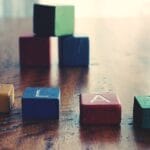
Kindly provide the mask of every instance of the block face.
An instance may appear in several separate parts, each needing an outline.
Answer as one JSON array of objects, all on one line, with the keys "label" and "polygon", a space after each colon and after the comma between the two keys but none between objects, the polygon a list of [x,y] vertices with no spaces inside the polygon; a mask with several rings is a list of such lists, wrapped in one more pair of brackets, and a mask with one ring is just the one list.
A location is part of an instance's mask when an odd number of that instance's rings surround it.
[{"label": "block face", "polygon": [[88,37],[81,37],[65,36],[67,37],[63,37],[59,38],[59,65],[62,66],[88,66],[89,64],[89,41]]},{"label": "block face", "polygon": [[34,7],[34,17],[33,24],[34,33],[38,35],[39,36],[57,36],[68,35],[72,35],[74,32],[74,18],[75,20],[74,13],[74,6],[65,5],[59,6],[51,6],[47,5],[35,4]]},{"label": "block face", "polygon": [[142,127],[145,128],[150,128],[150,108],[148,109],[144,109],[143,114],[143,121],[142,119],[143,123],[142,121]]},{"label": "block face", "polygon": [[134,104],[133,113],[133,118],[134,126],[136,126],[140,127],[142,124],[142,122],[143,110],[142,110],[140,105],[137,100],[135,96],[134,100]]},{"label": "block face", "polygon": [[59,117],[59,108],[60,92],[59,88],[36,88],[28,87],[30,88],[26,88],[22,97],[22,114],[23,120],[43,120],[58,119]]},{"label": "block face", "polygon": [[21,38],[20,36],[19,42],[20,58],[20,62],[21,66],[50,66],[50,56],[51,58],[50,49],[50,39],[48,37],[44,37],[28,36],[22,36]]},{"label": "block face", "polygon": [[33,27],[34,33],[36,33],[38,35],[44,36],[55,35],[55,23],[54,25],[55,19],[55,7],[53,6],[49,6],[37,4],[34,4],[34,12],[33,23]]},{"label": "block face", "polygon": [[44,87],[46,88],[42,87],[44,88],[34,87],[35,88],[31,87],[30,87],[26,88],[26,89],[23,95],[23,98],[30,99],[42,99],[40,98],[49,99],[53,99],[51,100],[59,99],[60,95],[60,91],[59,88],[50,88]]},{"label": "block face", "polygon": [[150,96],[136,96],[136,99],[141,107],[141,108],[146,109],[148,109],[146,108],[150,109]]},{"label": "block face", "polygon": [[72,35],[74,32],[74,21],[75,17],[74,19],[75,14],[74,13],[74,6],[56,6],[55,19],[55,35],[57,36],[68,35]]},{"label": "block face", "polygon": [[115,94],[111,93],[103,93],[99,94],[82,94],[80,97],[80,123],[86,125],[99,125],[103,124],[108,125],[116,125],[120,124],[121,120],[121,106],[120,102],[118,98]]},{"label": "block face", "polygon": [[134,99],[134,103],[133,114],[133,118],[134,126],[137,127],[143,128],[145,129],[149,129],[150,127],[150,96],[135,96]]},{"label": "block face", "polygon": [[11,84],[0,84],[0,113],[9,113],[14,103],[14,86]]}]

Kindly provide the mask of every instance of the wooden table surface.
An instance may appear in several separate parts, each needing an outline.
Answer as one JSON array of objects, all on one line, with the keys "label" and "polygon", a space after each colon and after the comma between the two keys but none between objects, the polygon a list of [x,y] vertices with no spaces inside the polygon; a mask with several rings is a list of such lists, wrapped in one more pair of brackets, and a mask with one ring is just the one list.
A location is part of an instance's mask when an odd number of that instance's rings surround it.
[{"label": "wooden table surface", "polygon": [[[146,95],[150,94],[150,17],[139,17],[137,18],[119,18],[95,19],[90,18],[76,19],[76,27],[75,32],[80,35],[88,35],[90,38],[90,63],[89,68],[59,68],[57,64],[58,63],[57,54],[57,38],[53,38],[52,59],[52,63],[51,68],[31,68],[21,69],[19,65],[18,40],[18,36],[32,33],[32,18],[16,19],[0,19],[0,83],[13,83],[15,87],[15,105],[10,115],[0,116],[0,149],[9,150],[19,149],[28,150],[46,150],[50,149],[73,150],[87,149],[88,150],[130,150],[150,149],[150,131],[146,131],[133,128],[133,118],[132,114],[133,110],[133,99],[134,95]],[[81,127],[79,123],[79,94],[83,92],[89,93],[96,92],[102,92],[104,91],[108,91],[117,93],[122,104],[122,119],[120,127],[102,126]],[[60,117],[59,121],[51,121],[29,124],[23,124],[21,116],[21,97],[24,89],[29,86],[59,86],[61,89],[61,98]]]}]

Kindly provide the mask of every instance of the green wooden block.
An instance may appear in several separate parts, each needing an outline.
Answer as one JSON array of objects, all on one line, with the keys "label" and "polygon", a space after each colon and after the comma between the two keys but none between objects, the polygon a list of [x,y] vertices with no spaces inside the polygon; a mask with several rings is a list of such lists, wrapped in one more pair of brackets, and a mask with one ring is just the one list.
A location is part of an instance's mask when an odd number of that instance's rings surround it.
[{"label": "green wooden block", "polygon": [[57,36],[62,35],[73,34],[74,30],[74,7],[72,6],[57,6],[55,9],[55,35],[59,35]]},{"label": "green wooden block", "polygon": [[136,127],[140,127],[146,129],[150,129],[150,96],[135,96],[134,98],[134,102],[133,117],[134,124]]},{"label": "green wooden block", "polygon": [[74,32],[74,27],[75,13],[74,6],[66,5],[51,6],[47,5],[35,4],[34,7],[34,24],[33,29],[34,27],[34,33],[40,36],[55,36],[72,35]]}]

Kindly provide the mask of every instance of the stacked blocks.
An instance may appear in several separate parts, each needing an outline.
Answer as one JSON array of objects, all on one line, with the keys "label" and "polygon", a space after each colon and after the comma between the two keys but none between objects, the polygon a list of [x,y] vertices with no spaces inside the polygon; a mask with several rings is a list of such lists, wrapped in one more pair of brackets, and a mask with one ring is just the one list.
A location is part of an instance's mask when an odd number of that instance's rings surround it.
[{"label": "stacked blocks", "polygon": [[51,62],[50,56],[51,56],[50,42],[49,37],[53,36],[57,36],[59,39],[59,44],[58,42],[59,48],[59,62],[60,66],[88,66],[89,62],[89,41],[88,37],[76,37],[72,36],[74,32],[74,27],[75,13],[74,6],[65,5],[55,6],[44,5],[38,4],[34,4],[33,31],[35,35],[31,36],[24,36],[20,37],[19,43],[20,53],[20,62],[21,66],[50,66]]},{"label": "stacked blocks", "polygon": [[34,33],[40,36],[57,36],[68,35],[72,35],[74,31],[74,6],[49,6],[45,5],[35,4],[34,7]]},{"label": "stacked blocks", "polygon": [[9,113],[14,103],[14,86],[11,84],[0,84],[0,113]]},{"label": "stacked blocks", "polygon": [[19,38],[20,60],[21,66],[49,66],[50,64],[50,39],[48,37],[44,37],[30,36],[23,36]]},{"label": "stacked blocks", "polygon": [[134,125],[135,127],[139,127],[145,129],[150,129],[150,96],[135,96],[134,99],[133,117]]},{"label": "stacked blocks", "polygon": [[103,93],[101,94],[81,94],[80,99],[80,123],[84,125],[119,125],[121,121],[121,105],[119,100],[115,94],[111,93]]},{"label": "stacked blocks", "polygon": [[44,120],[58,119],[59,117],[59,106],[60,96],[60,92],[59,88],[35,88],[30,87],[26,88],[22,97],[22,116],[23,120],[27,121]]},{"label": "stacked blocks", "polygon": [[59,40],[59,65],[62,66],[88,66],[89,64],[89,41],[88,37],[79,37],[68,36],[64,37],[60,37]]}]

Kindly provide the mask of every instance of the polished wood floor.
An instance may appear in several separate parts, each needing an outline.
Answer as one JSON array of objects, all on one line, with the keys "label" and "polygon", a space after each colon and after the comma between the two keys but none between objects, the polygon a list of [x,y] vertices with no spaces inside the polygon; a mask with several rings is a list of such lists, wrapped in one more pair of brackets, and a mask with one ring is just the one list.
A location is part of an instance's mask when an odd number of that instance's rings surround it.
[{"label": "polished wood floor", "polygon": [[[0,115],[0,149],[11,150],[16,149],[31,150],[46,150],[50,149],[73,150],[83,149],[92,150],[120,150],[132,149],[133,150],[150,149],[150,132],[139,129],[133,129],[133,118],[132,114],[133,108],[133,95],[150,95],[150,17],[140,17],[138,18],[121,18],[94,19],[90,18],[86,19],[76,19],[76,28],[75,32],[79,35],[88,35],[90,38],[90,63],[89,68],[59,68],[57,64],[58,63],[57,54],[57,38],[53,38],[52,59],[52,63],[51,68],[21,69],[19,63],[18,36],[32,33],[32,18],[16,19],[0,19],[0,83],[13,83],[15,87],[15,105],[11,113],[5,116]],[[119,95],[122,106],[122,119],[120,127],[103,126],[81,127],[79,123],[79,94],[83,92],[102,92],[104,91],[113,91]],[[52,121],[29,124],[23,124],[21,116],[21,97],[24,89],[29,86],[59,86],[62,92],[61,99],[60,117],[59,121]]]}]

